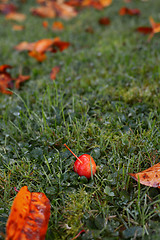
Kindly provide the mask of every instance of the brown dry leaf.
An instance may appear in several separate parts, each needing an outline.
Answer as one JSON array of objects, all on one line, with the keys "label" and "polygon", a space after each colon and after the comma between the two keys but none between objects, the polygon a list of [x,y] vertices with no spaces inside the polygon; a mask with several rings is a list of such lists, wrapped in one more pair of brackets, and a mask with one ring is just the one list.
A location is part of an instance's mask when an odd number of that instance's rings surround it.
[{"label": "brown dry leaf", "polygon": [[19,89],[20,88],[20,84],[30,79],[30,76],[19,75],[18,78],[15,79],[15,85],[16,89]]},{"label": "brown dry leaf", "polygon": [[33,192],[29,192],[27,186],[23,186],[20,190],[14,200],[12,205],[11,210],[6,226],[6,234],[7,232],[6,240],[8,240],[13,239],[11,240],[23,239],[27,240],[32,239],[37,239],[44,240],[48,226],[48,224],[50,216],[50,202],[49,200],[44,193]]},{"label": "brown dry leaf", "polygon": [[104,17],[99,19],[99,24],[104,25],[109,25],[110,23],[110,19],[108,17]]},{"label": "brown dry leaf", "polygon": [[141,172],[135,174],[133,173],[129,173],[130,176],[137,181],[138,181],[139,178],[140,183],[147,186],[153,187],[157,188],[156,187],[160,188],[160,163],[159,163]]},{"label": "brown dry leaf", "polygon": [[13,25],[12,28],[14,31],[20,31],[24,30],[24,26],[22,25]]},{"label": "brown dry leaf", "polygon": [[56,22],[54,22],[52,26],[52,30],[56,31],[60,31],[64,29],[64,26],[62,22],[58,21]]},{"label": "brown dry leaf", "polygon": [[50,75],[51,80],[55,80],[56,78],[57,73],[60,71],[60,67],[58,66],[54,66],[56,67],[53,67],[51,72]]},{"label": "brown dry leaf", "polygon": [[13,13],[8,13],[5,17],[6,20],[11,20],[20,21],[24,21],[26,19],[26,15],[21,13],[15,12],[11,12]]}]

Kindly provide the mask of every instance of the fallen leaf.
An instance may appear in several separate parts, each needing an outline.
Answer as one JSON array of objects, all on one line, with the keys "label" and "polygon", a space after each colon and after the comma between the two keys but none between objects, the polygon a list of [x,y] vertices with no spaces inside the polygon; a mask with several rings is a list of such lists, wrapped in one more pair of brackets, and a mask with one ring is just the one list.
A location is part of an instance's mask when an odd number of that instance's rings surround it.
[{"label": "fallen leaf", "polygon": [[24,41],[20,43],[13,48],[16,49],[18,51],[24,51],[25,50],[32,51],[35,44],[36,43],[30,43],[26,41]]},{"label": "fallen leaf", "polygon": [[40,39],[42,40],[38,40],[37,43],[36,41],[33,47],[33,51],[39,52],[40,53],[44,53],[52,44],[53,46],[54,40],[55,39]]},{"label": "fallen leaf", "polygon": [[124,16],[125,15],[129,15],[133,16],[136,15],[140,15],[140,10],[138,9],[130,9],[126,7],[122,7],[119,11],[119,15]]},{"label": "fallen leaf", "polygon": [[12,205],[11,210],[6,226],[6,234],[7,232],[6,240],[10,240],[10,239],[14,240],[21,239],[35,239],[44,240],[48,226],[48,224],[50,216],[50,202],[49,200],[44,193],[30,192],[28,190],[27,186],[23,186],[20,190],[14,200]]},{"label": "fallen leaf", "polygon": [[63,51],[63,50],[67,49],[70,45],[70,43],[68,42],[61,41],[61,40],[57,38],[57,40],[56,38],[52,47],[51,52],[57,52],[57,50]]},{"label": "fallen leaf", "polygon": [[152,27],[149,27],[144,26],[136,28],[136,32],[137,31],[143,34],[150,34],[152,31]]},{"label": "fallen leaf", "polygon": [[9,13],[5,16],[6,21],[7,20],[11,20],[20,21],[24,21],[26,19],[26,15],[21,13],[13,12]]},{"label": "fallen leaf", "polygon": [[58,66],[56,66],[52,68],[50,75],[51,80],[55,80],[56,78],[57,73],[60,71],[60,67]]},{"label": "fallen leaf", "polygon": [[0,12],[4,14],[6,14],[16,11],[17,7],[13,4],[7,4],[3,3],[1,4],[0,5]]},{"label": "fallen leaf", "polygon": [[35,51],[32,51],[28,53],[29,56],[34,58],[39,62],[43,62],[46,58],[46,57],[45,53],[43,53]]},{"label": "fallen leaf", "polygon": [[100,4],[104,7],[108,7],[110,4],[111,6],[112,0],[99,0]]},{"label": "fallen leaf", "polygon": [[45,6],[42,7],[32,8],[31,11],[32,14],[36,16],[42,17],[43,18],[47,18],[45,17],[49,18],[53,18],[56,17],[56,11],[53,9],[49,7]]},{"label": "fallen leaf", "polygon": [[140,183],[147,186],[153,187],[157,188],[156,187],[160,188],[160,163],[158,163],[149,168],[141,172],[137,173],[133,174],[135,173],[129,173],[130,176],[137,181],[138,181],[139,178]]},{"label": "fallen leaf", "polygon": [[20,31],[24,30],[24,26],[22,25],[13,25],[12,28],[14,31]]},{"label": "fallen leaf", "polygon": [[64,24],[63,26],[62,22],[58,21],[56,22],[54,22],[52,26],[52,30],[59,31],[63,30],[64,28]]},{"label": "fallen leaf", "polygon": [[153,31],[154,34],[160,32],[160,23],[156,23],[152,17],[150,17],[149,20],[152,27]]},{"label": "fallen leaf", "polygon": [[48,22],[47,21],[43,21],[42,25],[43,25],[44,28],[47,28],[48,26]]},{"label": "fallen leaf", "polygon": [[20,86],[21,83],[26,81],[30,79],[30,76],[19,75],[15,80],[15,86],[17,90],[18,88],[19,90]]},{"label": "fallen leaf", "polygon": [[152,17],[149,18],[149,19],[151,26],[152,27],[147,27],[141,26],[143,27],[139,27],[135,30],[137,31],[144,34],[150,34],[148,38],[148,41],[150,41],[154,35],[155,33],[159,33],[160,31],[160,23],[156,23]]},{"label": "fallen leaf", "polygon": [[11,75],[6,70],[10,68],[12,68],[12,66],[5,64],[3,65],[1,65],[0,68],[0,92],[4,94],[7,94],[12,95],[12,92],[6,89],[9,88],[13,88],[13,83]]},{"label": "fallen leaf", "polygon": [[110,23],[110,19],[106,17],[101,18],[99,20],[99,24],[104,25],[109,25]]}]

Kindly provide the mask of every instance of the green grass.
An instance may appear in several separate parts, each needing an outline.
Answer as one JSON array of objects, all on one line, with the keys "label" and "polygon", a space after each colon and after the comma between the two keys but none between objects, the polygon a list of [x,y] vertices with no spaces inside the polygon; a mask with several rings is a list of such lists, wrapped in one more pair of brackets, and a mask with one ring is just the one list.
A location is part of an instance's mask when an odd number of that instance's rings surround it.
[{"label": "green grass", "polygon": [[[140,185],[130,178],[128,173],[141,171],[158,162],[160,151],[160,54],[160,34],[155,35],[151,42],[147,43],[147,37],[135,32],[135,28],[144,25],[149,26],[148,16],[152,16],[156,22],[160,22],[159,11],[160,4],[158,0],[153,1],[134,1],[128,6],[141,9],[142,13],[139,17],[119,16],[117,11],[124,5],[124,1],[114,1],[110,7],[100,11],[89,9],[82,10],[77,17],[68,21],[62,20],[66,29],[59,33],[48,31],[42,27],[43,19],[29,15],[29,2],[21,6],[21,12],[27,13],[27,19],[24,23],[26,29],[22,32],[12,32],[12,22],[4,20],[4,16],[0,15],[0,65],[9,64],[13,66],[11,73],[15,78],[22,70],[23,74],[30,75],[31,79],[23,85],[20,91],[13,90],[13,96],[0,95],[0,233],[5,232],[5,226],[13,200],[16,195],[14,187],[19,189],[26,184],[30,191],[44,192],[51,201],[51,215],[46,239],[72,239],[80,230],[85,229],[86,233],[79,237],[79,239],[96,239],[100,240],[123,239],[135,239],[136,234],[139,239],[159,239],[160,227],[160,199],[159,190]],[[47,60],[42,63],[37,63],[35,59],[30,58],[26,52],[17,52],[12,48],[22,41],[36,41],[43,38],[51,38],[60,36],[63,41],[68,41],[72,44],[67,50],[53,54],[47,54]],[[79,156],[84,153],[91,154],[99,168],[93,180],[88,180],[84,177],[80,177],[72,171],[75,159],[63,145],[65,143]],[[49,77],[52,67],[58,65],[62,67],[55,81],[51,81]],[[98,24],[99,18],[104,16],[110,17],[112,25],[104,27]],[[93,35],[84,30],[88,27],[92,27],[94,31]],[[50,19],[50,26],[54,20]]]}]

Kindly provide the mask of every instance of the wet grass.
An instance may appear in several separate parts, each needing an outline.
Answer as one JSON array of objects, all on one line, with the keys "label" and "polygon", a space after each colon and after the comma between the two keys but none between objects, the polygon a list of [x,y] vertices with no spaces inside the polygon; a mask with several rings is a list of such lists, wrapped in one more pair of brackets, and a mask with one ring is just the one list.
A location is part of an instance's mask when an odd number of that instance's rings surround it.
[{"label": "wet grass", "polygon": [[[0,95],[0,231],[5,233],[5,226],[13,200],[16,194],[14,187],[20,188],[26,184],[30,191],[44,192],[51,201],[51,216],[46,239],[72,239],[81,229],[87,230],[79,239],[153,239],[159,239],[160,210],[159,205],[160,199],[159,190],[140,185],[130,178],[128,173],[141,171],[158,162],[160,151],[160,101],[160,74],[160,54],[159,33],[148,44],[147,37],[139,34],[134,31],[137,26],[149,25],[148,17],[151,15],[156,21],[160,22],[158,10],[160,6],[159,1],[150,2],[135,1],[129,6],[139,8],[142,12],[140,17],[118,16],[118,10],[125,4],[120,0],[102,11],[97,11],[93,9],[85,9],[74,19],[63,22],[66,29],[58,34],[42,27],[43,19],[29,15],[29,4],[21,5],[21,11],[27,13],[27,19],[24,23],[26,29],[22,32],[12,32],[12,22],[7,21],[0,15],[0,57],[0,65],[9,64],[13,66],[12,75],[17,76],[19,72],[30,75],[31,79],[23,85],[20,91],[13,90],[13,96]],[[51,38],[60,36],[63,41],[69,41],[72,46],[63,52],[58,52],[53,55],[47,53],[47,60],[42,63],[38,63],[25,52],[18,53],[12,48],[22,41],[36,41],[43,38]],[[84,153],[91,154],[99,168],[93,180],[88,180],[84,177],[80,177],[72,171],[75,159],[63,145],[65,143],[79,156]],[[55,81],[51,81],[49,77],[52,67],[59,65],[61,69]],[[111,17],[111,25],[106,27],[98,25],[98,19],[103,16]],[[93,28],[94,33],[90,33],[85,30],[89,27]],[[48,20],[50,25],[54,20]]]}]

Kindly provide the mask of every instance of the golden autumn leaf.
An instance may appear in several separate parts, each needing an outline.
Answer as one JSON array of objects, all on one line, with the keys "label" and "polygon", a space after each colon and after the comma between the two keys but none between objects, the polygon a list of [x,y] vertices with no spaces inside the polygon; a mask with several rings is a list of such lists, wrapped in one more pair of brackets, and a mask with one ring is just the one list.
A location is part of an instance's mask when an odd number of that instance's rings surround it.
[{"label": "golden autumn leaf", "polygon": [[50,216],[50,202],[49,200],[44,193],[30,192],[29,191],[26,185],[20,189],[20,190],[14,200],[12,205],[11,210],[6,226],[6,233],[7,235],[5,240],[30,239],[44,240],[48,226],[48,224]]},{"label": "golden autumn leaf", "polygon": [[137,181],[138,181],[139,178],[140,183],[147,186],[153,187],[157,188],[156,187],[160,188],[160,163],[158,163],[153,166],[141,172],[137,173],[129,173],[130,176]]}]

